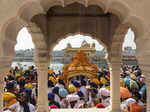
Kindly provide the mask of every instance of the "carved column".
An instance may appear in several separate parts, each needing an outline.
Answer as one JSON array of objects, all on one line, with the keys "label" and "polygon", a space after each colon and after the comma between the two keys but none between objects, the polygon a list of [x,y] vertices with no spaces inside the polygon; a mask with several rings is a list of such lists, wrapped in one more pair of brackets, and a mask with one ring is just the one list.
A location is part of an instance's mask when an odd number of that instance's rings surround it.
[{"label": "carved column", "polygon": [[[109,61],[110,75],[110,79],[111,93],[110,91],[111,95],[111,112],[120,112],[120,80],[121,64],[122,60],[121,60],[122,43],[121,39],[119,40],[120,39],[116,39],[119,41],[114,41],[112,44],[111,49],[110,47],[110,52],[107,53],[109,53],[108,57]],[[116,35],[117,38],[121,38],[123,36]]]},{"label": "carved column", "polygon": [[48,94],[47,90],[48,90],[47,84],[48,78],[47,80],[48,68],[50,62],[49,61],[49,52],[46,50],[36,49],[35,52],[35,64],[38,70],[38,99],[37,106],[38,104],[37,112],[48,112],[50,111],[48,105],[48,96],[47,92]]},{"label": "carved column", "polygon": [[[146,85],[146,90],[147,94],[146,92],[147,98],[147,103],[146,112],[150,112],[150,71],[149,67],[150,69],[150,64],[145,64],[149,62],[148,60],[144,62],[143,60],[142,62],[140,58],[137,59],[139,59],[140,67],[142,71],[142,73],[145,77],[146,83],[145,81]],[[142,63],[142,64],[141,65],[141,63]]]},{"label": "carved column", "polygon": [[[150,40],[148,39],[144,41],[146,43],[142,44],[139,42],[143,40],[142,39],[138,39],[140,40],[136,41],[137,44],[136,57],[138,61],[140,69],[142,70],[142,73],[145,77],[146,81],[146,85],[147,103],[146,112],[150,112],[150,60],[149,56],[150,58],[150,51],[149,53],[150,49],[149,45],[150,41]],[[147,37],[149,38],[149,36]]]},{"label": "carved column", "polygon": [[128,26],[124,24],[120,23],[119,24],[118,18],[114,17],[111,18],[110,33],[110,43],[111,43],[108,47],[108,58],[110,65],[110,69],[111,77],[110,75],[111,92],[111,112],[120,112],[120,74],[121,70],[122,54],[122,46],[125,35],[126,34],[128,30]]},{"label": "carved column", "polygon": [[35,24],[31,24],[28,26],[28,30],[32,36],[32,39],[34,43],[35,47],[34,60],[36,68],[37,66],[38,74],[38,94],[37,107],[38,105],[37,110],[37,112],[48,112],[50,111],[48,105],[48,94],[47,89],[48,91],[47,83],[48,79],[47,78],[48,71],[48,67],[50,63],[49,49],[48,45],[49,46],[46,33],[42,32],[42,28],[38,26]]},{"label": "carved column", "polygon": [[144,74],[146,78],[146,91],[147,93],[146,92],[147,96],[147,103],[146,112],[150,112],[150,72],[144,72]]},{"label": "carved column", "polygon": [[110,91],[111,95],[111,112],[120,112],[120,76],[121,62],[117,60],[116,61],[112,61],[110,64],[110,75],[111,73],[110,78],[111,92]]},{"label": "carved column", "polygon": [[7,74],[11,66],[11,64],[12,58],[10,57],[0,57],[0,112],[4,111],[3,110],[3,97],[2,97],[4,90],[5,83],[4,82],[4,78]]}]

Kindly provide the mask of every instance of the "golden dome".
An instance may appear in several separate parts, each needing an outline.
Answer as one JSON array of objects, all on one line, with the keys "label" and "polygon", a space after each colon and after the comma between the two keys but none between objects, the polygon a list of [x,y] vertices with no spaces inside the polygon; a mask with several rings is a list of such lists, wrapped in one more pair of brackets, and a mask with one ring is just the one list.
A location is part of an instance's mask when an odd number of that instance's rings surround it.
[{"label": "golden dome", "polygon": [[77,76],[81,75],[86,76],[92,79],[97,77],[98,71],[98,69],[96,65],[92,63],[89,62],[87,57],[84,51],[82,50],[78,50],[75,55],[73,59],[73,61],[72,61],[64,67],[64,79],[66,83],[67,81],[70,77]]},{"label": "golden dome", "polygon": [[90,44],[86,42],[88,41],[84,40],[82,43],[81,48],[90,48]]}]

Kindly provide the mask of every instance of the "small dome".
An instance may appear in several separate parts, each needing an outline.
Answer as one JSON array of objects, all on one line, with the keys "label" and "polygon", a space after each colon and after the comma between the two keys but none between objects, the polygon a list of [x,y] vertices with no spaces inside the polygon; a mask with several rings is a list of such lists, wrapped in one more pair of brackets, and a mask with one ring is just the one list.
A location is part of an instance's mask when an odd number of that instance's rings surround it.
[{"label": "small dome", "polygon": [[90,48],[90,44],[86,42],[88,41],[84,40],[81,45],[81,48]]},{"label": "small dome", "polygon": [[95,43],[92,43],[92,48],[95,48]]},{"label": "small dome", "polygon": [[67,45],[67,48],[72,48],[71,44],[69,42]]}]

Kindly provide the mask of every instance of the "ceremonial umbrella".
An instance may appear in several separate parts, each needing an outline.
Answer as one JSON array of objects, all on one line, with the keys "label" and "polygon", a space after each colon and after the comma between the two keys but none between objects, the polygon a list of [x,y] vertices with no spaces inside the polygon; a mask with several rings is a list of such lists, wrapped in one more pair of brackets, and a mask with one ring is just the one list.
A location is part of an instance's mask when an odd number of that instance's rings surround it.
[{"label": "ceremonial umbrella", "polygon": [[126,88],[120,87],[120,94],[121,98],[129,98],[130,97],[130,93],[128,89]]}]

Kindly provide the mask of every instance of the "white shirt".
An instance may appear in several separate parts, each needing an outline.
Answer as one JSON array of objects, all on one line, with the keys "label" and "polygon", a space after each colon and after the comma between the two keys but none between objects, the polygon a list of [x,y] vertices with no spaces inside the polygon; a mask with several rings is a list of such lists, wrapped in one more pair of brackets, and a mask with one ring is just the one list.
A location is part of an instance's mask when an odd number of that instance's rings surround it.
[{"label": "white shirt", "polygon": [[110,97],[109,97],[105,99],[102,99],[102,104],[106,107],[110,105]]},{"label": "white shirt", "polygon": [[66,98],[63,98],[60,102],[60,107],[63,108],[67,108],[67,104],[65,104],[65,102]]},{"label": "white shirt", "polygon": [[140,100],[139,99],[137,104],[144,108],[144,103]]},{"label": "white shirt", "polygon": [[127,104],[121,103],[120,108],[122,112],[125,108],[129,107],[126,105]]},{"label": "white shirt", "polygon": [[[35,108],[34,105],[30,104],[28,104],[30,112],[35,112]],[[20,111],[18,112],[24,112],[24,108],[22,107],[20,107]]]},{"label": "white shirt", "polygon": [[15,111],[10,111],[13,112],[19,112],[20,105],[19,102],[17,102],[9,106],[10,109],[15,109]]},{"label": "white shirt", "polygon": [[136,100],[132,98],[129,98],[127,99],[121,103],[127,104],[125,105],[130,106],[130,104],[136,103]]},{"label": "white shirt", "polygon": [[55,87],[64,88],[64,85],[57,83]]},{"label": "white shirt", "polygon": [[54,100],[58,103],[60,103],[60,98],[56,93],[55,95],[54,98],[55,96]]},{"label": "white shirt", "polygon": [[32,91],[32,95],[35,96],[36,96],[36,88],[33,88]]},{"label": "white shirt", "polygon": [[93,104],[93,100],[91,94],[89,94],[88,98],[89,96],[89,101],[88,99],[87,104],[89,107],[94,106]]},{"label": "white shirt", "polygon": [[101,96],[110,96],[110,91],[105,88],[100,88],[98,92],[98,97],[101,98],[103,97]]},{"label": "white shirt", "polygon": [[80,89],[80,90],[84,95],[86,101],[88,101],[88,92],[85,86],[82,86]]},{"label": "white shirt", "polygon": [[51,93],[54,87],[50,87],[52,88],[48,88],[48,93]]}]

